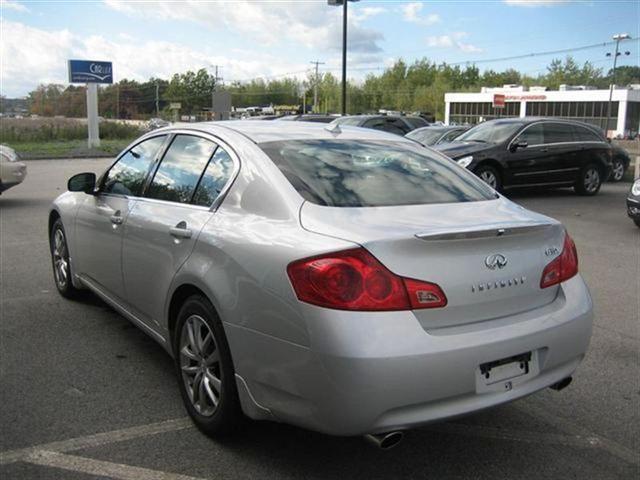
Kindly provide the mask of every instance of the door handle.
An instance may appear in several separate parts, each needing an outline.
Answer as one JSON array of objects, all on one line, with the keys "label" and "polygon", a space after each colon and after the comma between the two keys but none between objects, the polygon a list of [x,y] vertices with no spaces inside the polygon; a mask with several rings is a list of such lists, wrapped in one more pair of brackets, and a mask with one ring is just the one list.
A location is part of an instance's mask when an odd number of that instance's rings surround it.
[{"label": "door handle", "polygon": [[121,215],[120,211],[118,210],[115,214],[111,215],[110,220],[112,224],[117,225],[121,225],[123,222],[123,218]]},{"label": "door handle", "polygon": [[181,220],[175,227],[171,227],[169,231],[170,235],[177,238],[181,238],[188,239],[192,237],[192,230],[187,228],[187,223]]}]

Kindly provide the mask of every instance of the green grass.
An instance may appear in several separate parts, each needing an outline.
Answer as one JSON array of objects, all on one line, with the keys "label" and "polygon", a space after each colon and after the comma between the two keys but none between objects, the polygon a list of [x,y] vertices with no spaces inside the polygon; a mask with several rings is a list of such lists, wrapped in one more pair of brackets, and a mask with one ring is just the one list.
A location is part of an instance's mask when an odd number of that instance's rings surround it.
[{"label": "green grass", "polygon": [[124,149],[127,145],[133,141],[136,137],[125,139],[113,139],[101,140],[101,144],[99,148],[89,149],[87,146],[87,140],[70,140],[38,142],[6,142],[10,147],[14,148],[22,159],[42,158],[109,156],[114,156]]}]

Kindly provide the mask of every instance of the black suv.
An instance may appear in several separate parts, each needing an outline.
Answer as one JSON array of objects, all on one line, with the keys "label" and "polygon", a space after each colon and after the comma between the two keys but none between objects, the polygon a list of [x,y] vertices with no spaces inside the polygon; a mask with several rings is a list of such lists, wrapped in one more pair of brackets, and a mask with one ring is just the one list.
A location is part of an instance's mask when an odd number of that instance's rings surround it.
[{"label": "black suv", "polygon": [[544,118],[510,118],[492,120],[478,125],[461,135],[452,142],[434,147],[462,165],[472,171],[487,183],[498,190],[517,187],[564,187],[573,186],[576,192],[583,195],[596,195],[602,184],[612,174],[612,147],[598,130],[589,125],[573,121]]}]

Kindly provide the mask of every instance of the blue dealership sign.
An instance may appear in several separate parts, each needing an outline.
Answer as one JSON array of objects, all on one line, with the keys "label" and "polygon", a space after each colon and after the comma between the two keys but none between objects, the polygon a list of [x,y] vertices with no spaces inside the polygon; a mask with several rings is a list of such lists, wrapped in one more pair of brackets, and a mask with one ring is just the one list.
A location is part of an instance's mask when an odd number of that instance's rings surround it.
[{"label": "blue dealership sign", "polygon": [[68,60],[69,74],[69,83],[92,83],[113,84],[113,75],[112,62],[80,60]]}]

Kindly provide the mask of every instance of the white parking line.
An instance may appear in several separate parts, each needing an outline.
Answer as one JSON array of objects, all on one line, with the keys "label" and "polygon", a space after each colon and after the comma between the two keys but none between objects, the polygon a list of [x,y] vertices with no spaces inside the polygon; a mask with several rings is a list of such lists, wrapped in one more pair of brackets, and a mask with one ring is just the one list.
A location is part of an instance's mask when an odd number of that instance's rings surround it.
[{"label": "white parking line", "polygon": [[193,424],[187,416],[182,418],[169,420],[151,424],[133,427],[101,433],[60,441],[58,441],[26,448],[0,452],[0,465],[22,461],[35,452],[41,451],[65,452],[94,447],[163,433],[176,431],[193,427]]},{"label": "white parking line", "polygon": [[24,459],[27,463],[61,469],[120,480],[203,480],[203,479],[195,477],[148,469],[144,468],[98,460],[49,451],[36,451]]}]

